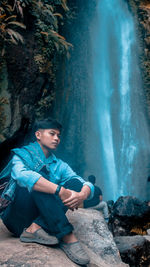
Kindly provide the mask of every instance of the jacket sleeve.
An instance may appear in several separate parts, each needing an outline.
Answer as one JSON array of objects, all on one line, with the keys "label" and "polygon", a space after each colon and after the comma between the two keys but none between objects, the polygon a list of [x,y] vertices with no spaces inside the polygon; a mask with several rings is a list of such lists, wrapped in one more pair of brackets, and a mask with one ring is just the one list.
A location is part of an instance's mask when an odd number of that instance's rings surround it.
[{"label": "jacket sleeve", "polygon": [[66,182],[71,179],[77,179],[84,185],[82,186],[86,185],[90,188],[91,192],[88,198],[89,199],[93,198],[94,194],[94,187],[92,183],[88,182],[87,182],[81,177],[76,174],[71,168],[68,164],[63,162],[62,171],[62,184]]},{"label": "jacket sleeve", "polygon": [[11,176],[15,181],[16,179],[17,184],[22,187],[26,187],[27,188],[29,192],[33,190],[32,189],[34,185],[38,180],[41,176],[42,175],[38,173],[27,168],[19,156],[15,155],[14,155],[12,159],[12,167]]}]

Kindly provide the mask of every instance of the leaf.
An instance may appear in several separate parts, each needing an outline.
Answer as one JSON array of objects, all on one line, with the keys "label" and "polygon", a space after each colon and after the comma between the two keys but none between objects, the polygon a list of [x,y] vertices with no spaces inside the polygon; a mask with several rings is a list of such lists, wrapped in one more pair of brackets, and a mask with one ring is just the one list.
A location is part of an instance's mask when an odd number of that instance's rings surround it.
[{"label": "leaf", "polygon": [[41,32],[41,34],[48,36],[48,32]]},{"label": "leaf", "polygon": [[45,6],[53,12],[54,10],[52,5],[50,5],[46,4]]},{"label": "leaf", "polygon": [[58,37],[64,40],[66,39],[55,31],[54,30],[50,30],[50,31],[52,34],[53,35]]},{"label": "leaf", "polygon": [[25,25],[21,23],[16,21],[11,21],[13,22],[8,22],[7,25],[10,24],[16,25],[22,28],[26,29],[26,26]]},{"label": "leaf", "polygon": [[5,48],[3,48],[1,54],[1,56],[4,56],[5,52]]},{"label": "leaf", "polygon": [[69,11],[69,9],[67,5],[67,1],[65,0],[61,0],[61,4],[65,11]]},{"label": "leaf", "polygon": [[[11,29],[7,29],[7,33],[8,33],[15,44],[17,44],[16,41],[19,42],[17,41],[21,41],[23,44],[24,41],[22,35],[17,32],[15,32],[15,31]],[[15,41],[14,39],[15,37]]]},{"label": "leaf", "polygon": [[10,40],[7,39],[7,41],[9,41],[14,44],[17,45],[17,41],[15,40],[13,36],[12,35]]},{"label": "leaf", "polygon": [[56,16],[60,16],[58,17],[63,18],[62,14],[58,13],[54,13],[53,15]]},{"label": "leaf", "polygon": [[5,13],[4,15],[0,15],[0,19],[3,19],[6,15]]},{"label": "leaf", "polygon": [[19,3],[18,5],[18,9],[23,19],[23,9],[20,5]]},{"label": "leaf", "polygon": [[11,5],[6,5],[6,9],[11,12],[13,12],[13,9]]},{"label": "leaf", "polygon": [[59,51],[59,46],[57,42],[54,42],[55,46],[57,51]]},{"label": "leaf", "polygon": [[5,19],[5,22],[13,18],[17,19],[16,18],[16,15],[11,15],[13,16],[9,16],[9,17]]}]

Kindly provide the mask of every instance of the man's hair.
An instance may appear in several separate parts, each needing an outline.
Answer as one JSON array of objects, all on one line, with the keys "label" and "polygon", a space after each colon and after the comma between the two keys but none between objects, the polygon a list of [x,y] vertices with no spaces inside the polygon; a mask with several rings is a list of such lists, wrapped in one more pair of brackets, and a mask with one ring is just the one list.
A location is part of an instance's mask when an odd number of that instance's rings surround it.
[{"label": "man's hair", "polygon": [[96,177],[94,175],[90,175],[89,177],[88,175],[88,180],[94,185],[96,181]]},{"label": "man's hair", "polygon": [[33,130],[34,134],[37,130],[42,129],[58,129],[61,133],[62,127],[62,125],[56,120],[52,118],[45,118],[47,119],[39,120],[35,121],[33,128]]}]

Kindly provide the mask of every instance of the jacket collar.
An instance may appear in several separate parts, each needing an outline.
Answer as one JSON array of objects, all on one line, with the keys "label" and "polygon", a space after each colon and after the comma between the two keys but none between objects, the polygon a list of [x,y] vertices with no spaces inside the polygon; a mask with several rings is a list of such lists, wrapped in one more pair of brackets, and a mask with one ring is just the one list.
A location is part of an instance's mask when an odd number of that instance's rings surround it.
[{"label": "jacket collar", "polygon": [[52,152],[48,158],[46,158],[42,149],[40,145],[36,140],[34,143],[32,143],[36,150],[37,150],[40,157],[42,161],[46,164],[50,164],[54,162],[55,164],[57,162],[57,158],[56,157]]}]

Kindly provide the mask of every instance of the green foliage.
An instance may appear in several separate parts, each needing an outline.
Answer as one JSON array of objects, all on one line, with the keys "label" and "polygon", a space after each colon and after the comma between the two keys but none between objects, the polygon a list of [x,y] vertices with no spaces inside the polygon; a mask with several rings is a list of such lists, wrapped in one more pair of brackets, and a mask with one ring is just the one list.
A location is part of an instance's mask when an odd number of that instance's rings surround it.
[{"label": "green foliage", "polygon": [[[15,29],[19,27],[25,29],[25,25],[18,20],[18,14],[23,20],[24,14],[24,10],[25,8],[29,9],[31,14],[35,17],[35,21],[36,31],[35,36],[37,39],[39,46],[42,47],[47,48],[47,53],[45,54],[45,49],[44,52],[40,49],[41,58],[43,59],[43,65],[45,62],[45,57],[46,55],[46,60],[48,55],[52,54],[55,50],[61,53],[65,53],[69,56],[68,50],[72,45],[65,40],[65,38],[58,33],[58,26],[59,20],[63,20],[63,16],[56,10],[61,7],[66,11],[70,10],[69,9],[66,4],[66,0],[59,0],[55,1],[49,0],[50,1],[44,0],[46,1],[36,0],[12,0],[14,1],[6,0],[2,0],[0,4],[0,39],[2,55],[4,54],[4,48],[7,43],[12,43],[16,45],[20,42],[24,43],[23,42],[23,36]],[[41,64],[41,60],[40,58],[39,65],[40,71],[42,71]],[[51,48],[51,54],[48,48],[50,46]],[[38,64],[37,58],[38,58],[35,54],[36,61]]]},{"label": "green foliage", "polygon": [[55,94],[52,90],[50,94],[46,89],[44,90],[42,91],[44,91],[44,95],[38,102],[36,107],[36,111],[35,114],[37,118],[44,118],[46,113],[47,114],[48,114],[50,109],[52,105],[53,99],[54,101]]},{"label": "green foliage", "polygon": [[39,69],[39,72],[47,76],[47,83],[52,86],[48,86],[48,89],[45,88],[39,101],[37,102],[35,110],[36,110],[36,117],[41,118],[48,114],[55,96],[54,90],[55,92],[56,80],[55,73],[57,62],[57,55],[60,54],[67,55],[65,56],[69,57],[69,52],[72,45],[66,41],[64,37],[59,33],[59,25],[63,23],[64,17],[68,13],[69,9],[67,6],[66,0],[42,0],[44,1],[38,0],[30,0],[28,5],[28,9],[33,18],[34,22],[35,42],[36,44],[34,52],[34,59]]},{"label": "green foliage", "polygon": [[32,0],[30,10],[31,14],[35,17],[35,24],[36,28],[35,37],[38,44],[38,51],[36,51],[34,58],[39,68],[40,72],[45,73],[51,74],[51,69],[52,65],[51,62],[54,57],[54,55],[58,53],[65,54],[69,57],[69,50],[72,46],[71,44],[67,42],[63,36],[58,33],[59,29],[59,22],[63,20],[63,16],[56,10],[61,7],[66,11],[67,11],[69,10],[66,4],[66,0],[60,1],[40,1]]},{"label": "green foliage", "polygon": [[[69,52],[72,45],[66,41],[64,37],[59,33],[60,27],[58,26],[63,25],[64,16],[68,18],[69,10],[66,0],[1,0],[0,5],[0,53],[3,57],[5,51],[7,51],[8,44],[17,45],[21,42],[22,43],[27,44],[25,51],[25,53],[30,53],[35,62],[38,67],[40,73],[46,77],[47,85],[46,84],[47,89],[43,89],[42,95],[36,105],[36,116],[41,117],[49,111],[51,107],[54,97],[54,93],[56,86],[56,77],[55,73],[57,64],[57,55],[59,54],[67,55],[69,58]],[[0,103],[0,116],[4,111],[3,107],[5,103]],[[31,43],[26,43],[31,32],[33,38]],[[26,23],[27,30],[25,35],[21,30],[22,28],[25,29],[25,25]],[[2,59],[0,63],[0,69],[2,66]],[[0,123],[1,126],[3,120]],[[24,49],[24,46],[21,47]],[[30,34],[28,34],[30,30]],[[28,55],[27,58],[28,61]],[[14,86],[15,89],[15,83]]]},{"label": "green foliage", "polygon": [[7,0],[2,0],[0,4],[0,42],[1,46],[0,48],[2,57],[4,55],[5,51],[5,47],[7,43],[12,43],[16,45],[20,42],[23,43],[23,38],[21,34],[15,29],[18,28],[26,28],[24,24],[18,21],[17,22],[17,17],[15,9],[18,8],[18,13],[19,11],[21,15],[22,13],[22,9],[19,5],[18,1],[14,1],[13,5],[9,4],[9,1]]}]

